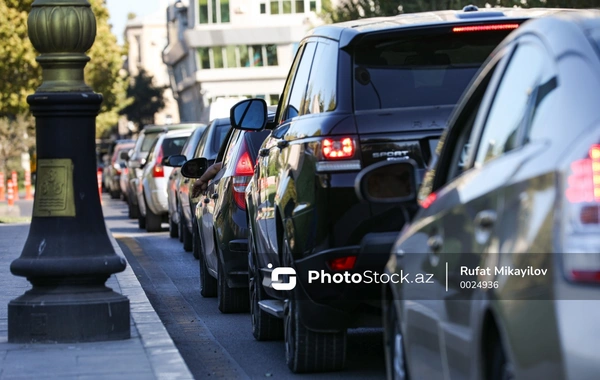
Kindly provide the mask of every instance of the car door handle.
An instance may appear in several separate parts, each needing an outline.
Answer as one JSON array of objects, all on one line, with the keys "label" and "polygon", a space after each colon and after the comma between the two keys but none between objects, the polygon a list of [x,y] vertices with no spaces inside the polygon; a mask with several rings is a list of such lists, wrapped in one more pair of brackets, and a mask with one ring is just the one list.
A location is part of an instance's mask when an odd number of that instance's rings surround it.
[{"label": "car door handle", "polygon": [[281,149],[282,149],[288,146],[289,144],[289,142],[285,140],[282,140],[277,142],[277,146]]},{"label": "car door handle", "polygon": [[269,155],[269,149],[267,148],[263,148],[259,150],[259,154],[261,157],[265,157]]},{"label": "car door handle", "polygon": [[482,229],[488,229],[492,227],[495,223],[497,218],[497,213],[492,210],[486,210],[479,212],[476,216],[474,220],[475,227],[478,227]]},{"label": "car door handle", "polygon": [[218,193],[214,193],[211,195],[211,199],[216,200],[218,197]]},{"label": "car door handle", "polygon": [[432,252],[438,254],[441,249],[443,245],[443,238],[439,235],[433,235],[428,238],[427,243],[427,244],[429,248]]}]

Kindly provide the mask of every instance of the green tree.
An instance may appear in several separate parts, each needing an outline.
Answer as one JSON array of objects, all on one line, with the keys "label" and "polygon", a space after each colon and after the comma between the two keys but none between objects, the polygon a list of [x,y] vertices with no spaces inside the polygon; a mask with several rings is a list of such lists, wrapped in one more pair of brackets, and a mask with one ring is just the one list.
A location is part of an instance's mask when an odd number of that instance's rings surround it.
[{"label": "green tree", "polygon": [[6,117],[0,117],[0,170],[6,174],[14,170],[21,172],[21,154],[27,152],[35,145],[35,133],[34,124],[32,118],[24,115],[20,115],[13,119]]},{"label": "green tree", "polygon": [[[29,113],[29,108],[25,98],[34,92],[41,83],[41,68],[34,59],[39,55],[34,49],[27,35],[27,19],[33,0],[0,0],[0,55],[3,59],[0,64],[0,115],[15,117]],[[120,109],[126,105],[126,80],[120,73],[123,63],[123,50],[117,43],[116,37],[111,33],[108,21],[109,17],[104,0],[89,0],[97,21],[97,33],[94,45],[87,53],[91,59],[85,68],[86,82],[97,92],[103,94],[104,100],[96,123],[98,136],[106,134],[117,122]]]},{"label": "green tree", "polygon": [[165,107],[164,92],[167,87],[161,86],[155,86],[153,82],[153,77],[147,73],[144,69],[140,69],[138,75],[134,77],[127,89],[127,96],[134,100],[123,109],[121,113],[127,116],[129,120],[135,123],[141,128],[146,125],[154,123],[154,115]]}]

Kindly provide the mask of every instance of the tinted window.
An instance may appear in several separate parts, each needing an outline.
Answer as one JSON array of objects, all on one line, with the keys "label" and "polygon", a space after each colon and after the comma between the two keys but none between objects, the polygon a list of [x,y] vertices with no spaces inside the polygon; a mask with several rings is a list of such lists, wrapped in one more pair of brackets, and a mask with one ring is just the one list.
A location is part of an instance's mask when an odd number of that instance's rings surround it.
[{"label": "tinted window", "polygon": [[182,150],[181,154],[185,155],[187,160],[194,158],[194,153],[201,137],[206,128],[204,127],[198,127],[187,140]]},{"label": "tinted window", "polygon": [[305,45],[301,60],[295,73],[294,74],[293,84],[290,92],[289,99],[283,112],[283,120],[291,119],[299,115],[306,100],[305,97],[312,63],[316,46],[315,42],[310,42]]},{"label": "tinted window", "polygon": [[238,130],[234,130],[229,140],[227,148],[226,147],[225,157],[223,161],[223,162],[226,167],[229,163],[229,162],[233,157],[233,153],[237,150],[238,142],[240,138],[243,134],[242,131]]},{"label": "tinted window", "polygon": [[482,164],[498,156],[519,146],[520,144],[518,133],[522,126],[528,123],[530,114],[528,113],[530,97],[537,85],[544,64],[545,54],[538,46],[531,44],[523,44],[518,46],[510,60],[500,82],[489,112],[477,150],[476,159],[476,164]]},{"label": "tinted window", "polygon": [[212,152],[218,152],[220,148],[223,143],[226,136],[231,126],[229,123],[227,123],[217,126],[217,127],[215,135],[215,139],[213,139],[213,143]]},{"label": "tinted window", "polygon": [[336,108],[337,100],[337,60],[338,54],[337,45],[328,41],[318,43],[313,62],[304,105],[301,114],[311,114],[331,111]]},{"label": "tinted window", "polygon": [[363,110],[436,105],[455,104],[482,64],[499,43],[506,37],[509,31],[499,31],[452,33],[431,31],[425,35],[408,35],[396,36],[388,34],[367,36],[357,45],[353,52],[354,60],[354,101],[356,110]]},{"label": "tinted window", "polygon": [[180,154],[185,143],[189,136],[184,136],[186,137],[167,138],[163,140],[162,146],[163,152],[163,156],[166,157],[172,155]]}]

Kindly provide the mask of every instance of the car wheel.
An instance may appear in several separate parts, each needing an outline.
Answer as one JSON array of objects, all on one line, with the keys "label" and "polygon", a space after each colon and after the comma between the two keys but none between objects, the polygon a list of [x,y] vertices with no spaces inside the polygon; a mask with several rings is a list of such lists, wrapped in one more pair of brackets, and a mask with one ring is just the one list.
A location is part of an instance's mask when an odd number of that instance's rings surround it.
[{"label": "car wheel", "polygon": [[249,283],[250,311],[253,335],[257,341],[278,340],[283,338],[283,321],[269,314],[260,308],[259,302],[267,298],[262,285],[260,273],[258,269],[257,262],[254,257],[251,233],[249,230]]},{"label": "car wheel", "polygon": [[284,335],[286,354],[286,362],[289,368],[296,373],[335,371],[343,369],[345,364],[346,348],[346,331],[335,333],[325,333],[315,332],[308,329],[301,322],[297,312],[296,300],[290,299],[286,301],[284,309]]},{"label": "car wheel", "polygon": [[144,200],[146,209],[146,218],[145,216],[146,222],[146,228],[147,232],[159,232],[161,229],[162,217],[159,215],[154,214],[150,208],[149,207],[145,198],[144,196]]},{"label": "car wheel", "polygon": [[194,219],[193,223],[192,230],[192,249],[193,255],[195,259],[199,259],[201,254],[201,246],[198,228],[196,221]]},{"label": "car wheel", "polygon": [[[139,206],[136,203],[134,206],[131,195],[128,198],[128,216],[130,219],[134,219],[139,218],[140,214]],[[145,226],[143,227],[139,227],[141,228],[145,228]]]},{"label": "car wheel", "polygon": [[186,225],[182,225],[183,241],[183,245],[184,251],[189,252],[193,251],[193,236],[191,232],[188,229]]},{"label": "car wheel", "polygon": [[169,236],[172,238],[176,238],[179,236],[179,232],[178,230],[179,228],[178,223],[177,223],[172,220],[172,216],[169,216]]},{"label": "car wheel", "polygon": [[182,210],[180,205],[178,205],[178,212],[180,216],[180,221],[178,224],[178,237],[180,242],[183,242],[183,228],[186,223],[185,219],[183,216]]},{"label": "car wheel", "polygon": [[200,243],[199,261],[200,289],[200,294],[205,298],[217,297],[217,280],[209,274],[202,247],[202,242],[200,238]]},{"label": "car wheel", "polygon": [[248,311],[249,307],[248,291],[244,288],[230,288],[227,283],[227,281],[223,267],[219,259],[218,259],[218,276],[217,280],[218,284],[218,290],[217,294],[218,308],[222,313],[236,313]]},{"label": "car wheel", "polygon": [[388,323],[384,332],[385,339],[386,361],[387,371],[389,379],[398,380],[405,380],[409,378],[406,366],[406,358],[404,340],[400,328],[400,326],[396,310],[392,301],[388,305]]},{"label": "car wheel", "polygon": [[490,353],[490,364],[488,367],[488,374],[487,378],[491,380],[512,380],[514,376],[512,369],[498,336],[491,348]]}]

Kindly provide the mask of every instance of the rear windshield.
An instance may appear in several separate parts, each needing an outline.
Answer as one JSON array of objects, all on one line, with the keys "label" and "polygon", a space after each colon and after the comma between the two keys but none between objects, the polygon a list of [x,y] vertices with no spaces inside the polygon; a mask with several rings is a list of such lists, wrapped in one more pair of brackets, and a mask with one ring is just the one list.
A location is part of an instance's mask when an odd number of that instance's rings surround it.
[{"label": "rear windshield", "polygon": [[188,138],[188,135],[183,137],[169,138],[165,138],[162,144],[163,156],[165,157],[173,155],[177,155],[181,153],[182,149]]},{"label": "rear windshield", "polygon": [[372,35],[365,38],[354,48],[354,101],[356,110],[364,110],[456,104],[460,96],[482,64],[499,43],[509,34],[511,30],[449,33],[446,27],[444,33],[432,32],[393,37]]}]

